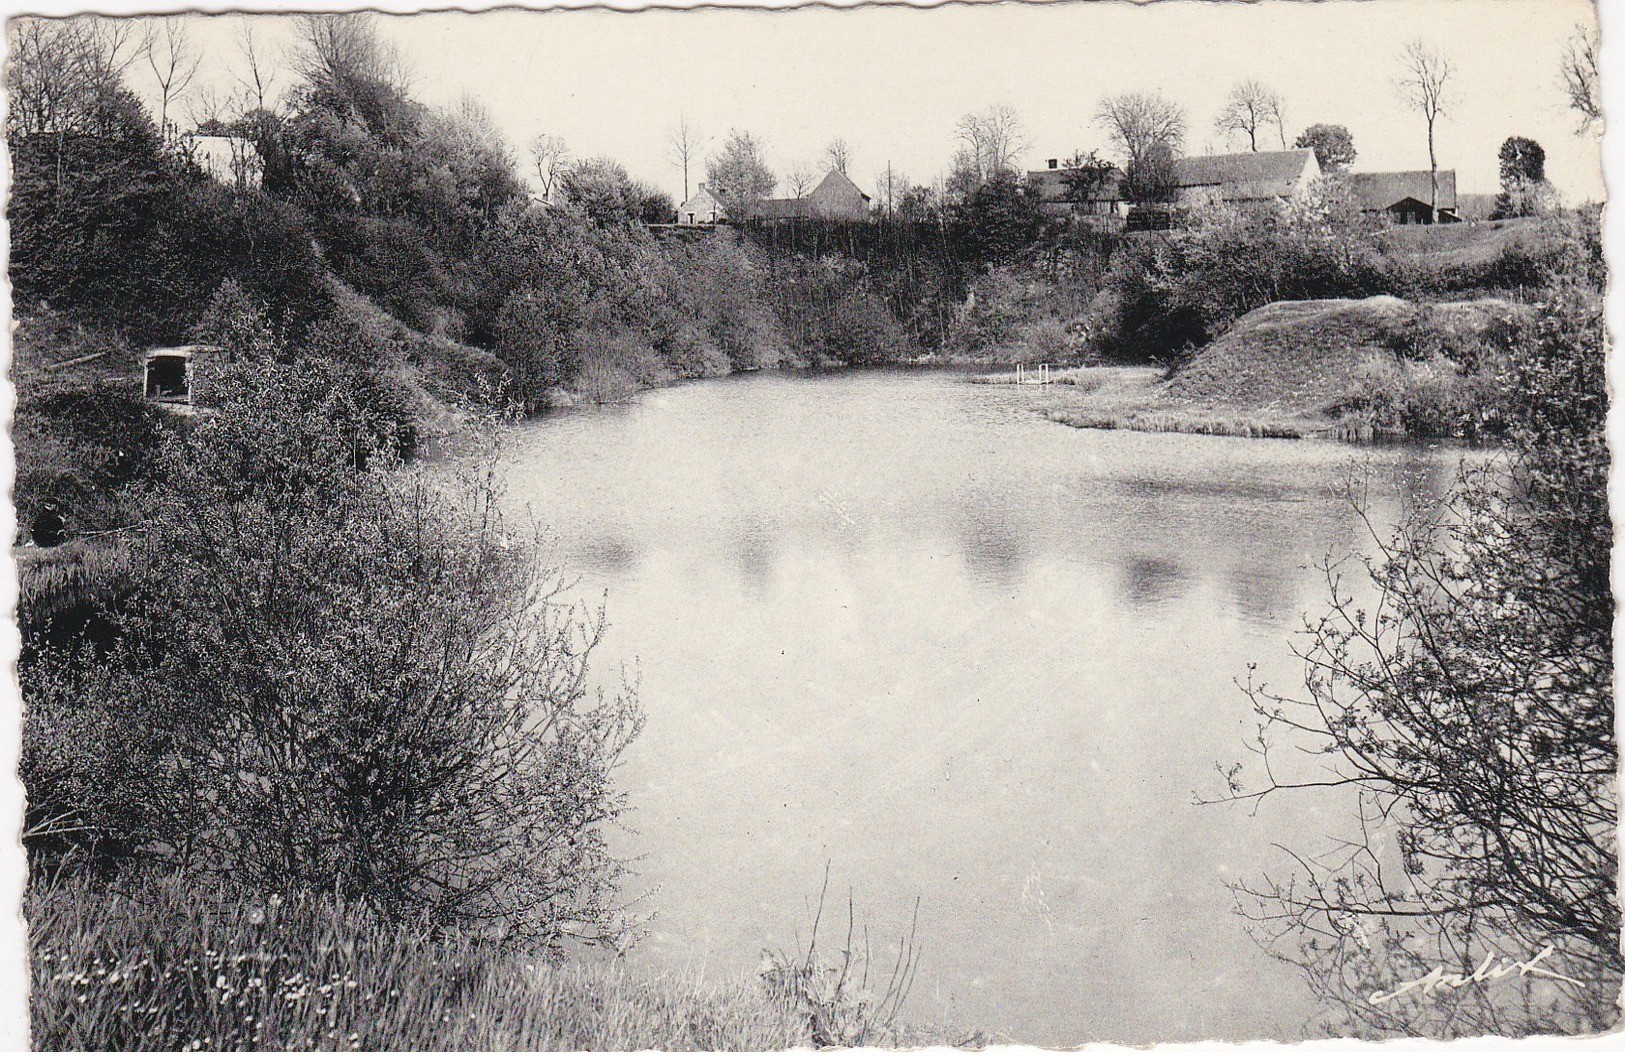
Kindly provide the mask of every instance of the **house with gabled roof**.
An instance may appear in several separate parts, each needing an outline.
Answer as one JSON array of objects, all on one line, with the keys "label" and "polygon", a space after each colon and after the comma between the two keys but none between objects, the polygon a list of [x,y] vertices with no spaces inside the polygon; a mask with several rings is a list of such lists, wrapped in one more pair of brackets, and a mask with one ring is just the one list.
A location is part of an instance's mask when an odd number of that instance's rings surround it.
[{"label": "house with gabled roof", "polygon": [[705,182],[700,182],[695,193],[677,208],[677,224],[683,226],[707,226],[728,220],[727,210],[721,201],[710,191]]},{"label": "house with gabled roof", "polygon": [[1455,170],[1438,170],[1437,175],[1437,199],[1434,203],[1434,183],[1429,169],[1395,172],[1349,173],[1350,186],[1366,212],[1386,214],[1401,224],[1434,223],[1434,205],[1437,209],[1437,222],[1447,223],[1459,221],[1456,175]]},{"label": "house with gabled roof", "polygon": [[871,198],[865,193],[843,172],[833,168],[804,199],[808,204],[810,215],[817,218],[857,221],[869,218]]},{"label": "house with gabled roof", "polygon": [[1312,149],[1294,149],[1178,158],[1174,162],[1175,177],[1183,198],[1206,192],[1229,204],[1270,203],[1287,201],[1302,194],[1322,172]]},{"label": "house with gabled roof", "polygon": [[[1322,172],[1312,149],[1298,149],[1176,158],[1173,163],[1175,180],[1182,200],[1190,201],[1205,196],[1238,207],[1253,207],[1288,201],[1302,194]],[[1028,173],[1029,182],[1038,190],[1042,210],[1049,214],[1106,217],[1127,217],[1130,207],[1122,192],[1123,173],[1115,169],[1108,173],[1102,183],[1082,201],[1073,191],[1068,171],[1051,158],[1047,168]]]},{"label": "house with gabled roof", "polygon": [[761,199],[743,204],[735,210],[735,219],[760,222],[776,222],[811,219],[850,221],[869,220],[871,199],[846,174],[832,169],[807,195],[799,197]]}]

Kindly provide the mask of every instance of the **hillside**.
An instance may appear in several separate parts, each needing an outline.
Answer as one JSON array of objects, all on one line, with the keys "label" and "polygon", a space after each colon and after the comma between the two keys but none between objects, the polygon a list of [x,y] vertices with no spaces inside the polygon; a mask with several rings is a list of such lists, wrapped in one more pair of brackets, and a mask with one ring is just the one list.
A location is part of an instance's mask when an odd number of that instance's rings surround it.
[{"label": "hillside", "polygon": [[1486,381],[1485,343],[1523,311],[1512,303],[1494,298],[1423,306],[1386,295],[1368,298],[1276,302],[1249,313],[1170,374],[1093,367],[1071,376],[1072,394],[1046,412],[1054,420],[1082,427],[1104,427],[1277,436],[1416,434],[1415,423],[1406,421],[1407,400],[1463,398]]}]

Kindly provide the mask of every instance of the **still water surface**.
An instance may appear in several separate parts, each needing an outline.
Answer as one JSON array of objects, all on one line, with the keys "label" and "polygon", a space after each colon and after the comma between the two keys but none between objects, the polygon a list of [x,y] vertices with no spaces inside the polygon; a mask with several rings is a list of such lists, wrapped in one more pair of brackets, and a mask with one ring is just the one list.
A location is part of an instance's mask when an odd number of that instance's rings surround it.
[{"label": "still water surface", "polygon": [[638,672],[648,724],[620,776],[636,810],[619,842],[657,914],[635,960],[713,977],[756,969],[764,949],[794,948],[829,862],[832,892],[851,890],[876,946],[902,932],[919,897],[921,965],[905,1018],[949,1021],[1013,1040],[1043,1044],[1300,1036],[1314,1011],[1306,986],[1248,939],[1225,881],[1285,867],[1274,841],[1313,850],[1348,823],[1338,799],[1273,800],[1259,811],[1194,803],[1220,791],[1214,764],[1243,759],[1251,713],[1235,682],[1255,662],[1262,677],[1286,688],[1302,679],[1291,638],[1327,594],[1318,561],[1369,544],[1341,489],[1356,466],[1372,470],[1374,518],[1392,524],[1416,495],[1436,494],[1453,475],[1455,456],[1426,450],[1067,429],[1031,412],[1049,396],[1037,389],[969,385],[952,373],[894,371],[805,376],[757,375],[655,391],[628,406],[567,412],[521,427],[506,450],[510,496],[549,526],[582,599],[606,597],[610,628],[597,664],[602,677],[624,664]]}]

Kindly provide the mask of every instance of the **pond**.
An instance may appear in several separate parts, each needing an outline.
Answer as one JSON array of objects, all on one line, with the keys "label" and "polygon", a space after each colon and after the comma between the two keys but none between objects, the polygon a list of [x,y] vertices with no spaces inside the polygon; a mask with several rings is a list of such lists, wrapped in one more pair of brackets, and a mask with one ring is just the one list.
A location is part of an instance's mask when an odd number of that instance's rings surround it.
[{"label": "pond", "polygon": [[1392,525],[1414,501],[1447,488],[1458,460],[1450,451],[1068,429],[1032,412],[1050,396],[1036,387],[970,385],[956,373],[899,370],[809,375],[758,374],[649,392],[628,406],[565,412],[519,427],[505,450],[510,499],[548,525],[579,598],[606,602],[610,625],[596,671],[611,681],[622,664],[637,676],[649,723],[619,776],[635,810],[617,841],[656,915],[631,957],[641,964],[714,978],[757,969],[763,952],[803,943],[827,865],[832,893],[820,945],[840,948],[849,890],[877,954],[906,930],[918,898],[919,974],[903,1018],[956,1023],[1004,1039],[1041,1044],[1301,1037],[1316,1010],[1304,982],[1250,940],[1226,882],[1285,868],[1277,843],[1313,848],[1348,825],[1346,802],[1327,798],[1273,799],[1258,810],[1196,802],[1222,790],[1215,766],[1244,759],[1253,718],[1237,682],[1249,669],[1282,688],[1302,684],[1293,635],[1326,604],[1323,559],[1371,545],[1343,489],[1353,473],[1370,473],[1373,521]]}]

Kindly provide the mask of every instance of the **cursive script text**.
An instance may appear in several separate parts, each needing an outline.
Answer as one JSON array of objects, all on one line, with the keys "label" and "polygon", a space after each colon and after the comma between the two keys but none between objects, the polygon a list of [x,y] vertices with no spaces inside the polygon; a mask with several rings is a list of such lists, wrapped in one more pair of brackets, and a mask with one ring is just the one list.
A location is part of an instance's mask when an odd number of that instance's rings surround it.
[{"label": "cursive script text", "polygon": [[1375,991],[1367,998],[1372,1005],[1382,1005],[1408,992],[1419,989],[1423,994],[1430,994],[1442,985],[1458,989],[1474,984],[1496,981],[1515,974],[1520,978],[1533,975],[1562,981],[1577,985],[1585,985],[1580,981],[1543,967],[1540,963],[1554,953],[1554,948],[1548,945],[1528,961],[1511,961],[1502,956],[1497,964],[1496,954],[1487,955],[1483,963],[1470,974],[1451,973],[1437,966],[1425,975],[1402,983],[1390,992]]}]

